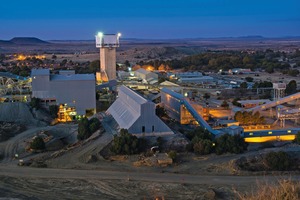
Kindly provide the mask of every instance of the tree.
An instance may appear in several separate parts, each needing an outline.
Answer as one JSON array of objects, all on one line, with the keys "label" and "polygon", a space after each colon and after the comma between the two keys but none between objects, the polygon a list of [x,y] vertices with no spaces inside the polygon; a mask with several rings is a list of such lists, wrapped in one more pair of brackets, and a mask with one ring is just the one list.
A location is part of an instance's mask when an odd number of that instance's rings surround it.
[{"label": "tree", "polygon": [[91,133],[93,133],[101,127],[101,124],[98,118],[91,118],[93,119],[89,120],[89,129]]},{"label": "tree", "polygon": [[40,137],[35,137],[31,143],[30,146],[31,149],[36,150],[44,150],[45,148],[45,144],[44,140]]},{"label": "tree", "polygon": [[226,100],[224,100],[221,105],[221,107],[228,109],[229,107],[229,105]]},{"label": "tree", "polygon": [[113,140],[113,144],[111,147],[111,151],[117,154],[125,154],[129,155],[139,153],[143,147],[144,146],[145,146],[143,139],[139,139],[135,136],[129,133],[127,129],[121,129],[119,135],[115,135]]},{"label": "tree", "polygon": [[245,111],[243,112],[239,111],[235,113],[234,119],[239,122],[240,122],[241,125],[250,125],[263,124],[265,123],[265,119],[262,115],[261,117],[259,112],[255,112],[254,115],[251,111],[249,112]]},{"label": "tree", "polygon": [[78,133],[77,137],[79,140],[83,140],[88,138],[89,136],[90,138],[91,133],[89,129],[89,122],[87,118],[86,117],[82,118],[79,122],[78,127]]},{"label": "tree", "polygon": [[49,108],[49,112],[52,118],[57,118],[58,117],[58,113],[59,107],[58,105],[50,105]]},{"label": "tree", "polygon": [[251,77],[247,77],[244,79],[248,82],[253,82],[253,78]]},{"label": "tree", "polygon": [[243,82],[240,84],[240,88],[247,89],[248,87],[248,86],[247,82]]},{"label": "tree", "polygon": [[241,99],[239,98],[234,98],[232,102],[233,105],[240,107],[242,107],[242,106],[238,101]]},{"label": "tree", "polygon": [[176,160],[177,156],[177,155],[176,151],[172,151],[174,150],[171,151],[168,153],[168,157],[172,159],[174,162]]},{"label": "tree", "polygon": [[286,86],[286,90],[285,91],[287,95],[289,95],[293,94],[297,92],[297,82],[295,80],[291,80]]},{"label": "tree", "polygon": [[99,119],[95,118],[93,118],[90,120],[89,120],[85,117],[79,121],[78,128],[78,134],[77,136],[78,140],[83,140],[88,138],[97,130],[101,127],[101,123],[100,123]]},{"label": "tree", "polygon": [[233,135],[225,134],[216,139],[216,146],[215,150],[218,155],[229,152],[230,153],[235,153],[237,154],[242,153],[246,150],[248,145],[240,135]]},{"label": "tree", "polygon": [[295,143],[300,144],[300,131],[299,131],[296,136],[295,140],[294,141]]},{"label": "tree", "polygon": [[125,63],[124,63],[126,67],[130,67],[131,65],[129,61],[127,60],[125,60]]},{"label": "tree", "polygon": [[31,99],[30,105],[32,108],[36,108],[37,110],[41,107],[40,103],[41,99],[33,97]]},{"label": "tree", "polygon": [[203,96],[203,97],[206,101],[210,98],[210,94],[209,93],[205,93]]},{"label": "tree", "polygon": [[92,61],[89,65],[88,70],[89,68],[89,73],[94,73],[94,74],[100,70],[100,60],[96,60]]},{"label": "tree", "polygon": [[200,140],[196,143],[194,144],[193,149],[196,154],[204,155],[209,154],[213,152],[213,142],[211,140],[203,139],[205,140]]}]

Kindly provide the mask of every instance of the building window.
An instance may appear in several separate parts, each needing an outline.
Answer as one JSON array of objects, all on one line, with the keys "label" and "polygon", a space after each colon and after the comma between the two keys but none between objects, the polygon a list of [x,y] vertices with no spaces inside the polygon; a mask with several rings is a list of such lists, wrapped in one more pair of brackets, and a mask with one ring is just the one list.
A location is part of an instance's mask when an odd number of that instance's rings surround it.
[{"label": "building window", "polygon": [[154,132],[154,126],[152,126],[152,132]]},{"label": "building window", "polygon": [[142,131],[144,134],[145,130],[145,126],[142,126]]}]

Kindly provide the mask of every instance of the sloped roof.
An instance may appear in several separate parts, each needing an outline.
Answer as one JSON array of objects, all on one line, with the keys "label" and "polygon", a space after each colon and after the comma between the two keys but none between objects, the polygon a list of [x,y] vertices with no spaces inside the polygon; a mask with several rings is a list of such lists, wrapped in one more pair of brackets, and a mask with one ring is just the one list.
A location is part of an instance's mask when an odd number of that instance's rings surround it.
[{"label": "sloped roof", "polygon": [[119,89],[119,92],[121,92],[128,96],[129,97],[134,101],[141,105],[142,104],[146,103],[147,102],[149,101],[131,89],[127,87],[122,85]]},{"label": "sloped roof", "polygon": [[140,114],[135,111],[123,101],[121,100],[123,99],[119,98],[109,107],[110,108],[106,111],[112,115],[119,125],[121,127],[127,129],[129,129],[138,118]]},{"label": "sloped roof", "polygon": [[169,86],[173,86],[180,87],[180,85],[174,83],[169,81],[165,81],[159,84],[161,85],[165,86],[163,85]]}]

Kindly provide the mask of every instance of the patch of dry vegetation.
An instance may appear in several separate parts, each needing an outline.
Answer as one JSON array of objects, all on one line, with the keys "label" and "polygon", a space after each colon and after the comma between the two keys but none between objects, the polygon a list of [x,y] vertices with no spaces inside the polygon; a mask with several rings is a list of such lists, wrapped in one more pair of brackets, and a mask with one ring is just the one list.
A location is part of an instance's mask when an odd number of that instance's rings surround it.
[{"label": "patch of dry vegetation", "polygon": [[244,200],[267,200],[265,199],[272,200],[299,200],[300,198],[300,183],[299,181],[295,182],[290,180],[280,180],[275,184],[276,185],[264,183],[266,184],[258,184],[258,189],[257,191],[250,194],[242,194],[237,192],[237,195],[239,199]]}]

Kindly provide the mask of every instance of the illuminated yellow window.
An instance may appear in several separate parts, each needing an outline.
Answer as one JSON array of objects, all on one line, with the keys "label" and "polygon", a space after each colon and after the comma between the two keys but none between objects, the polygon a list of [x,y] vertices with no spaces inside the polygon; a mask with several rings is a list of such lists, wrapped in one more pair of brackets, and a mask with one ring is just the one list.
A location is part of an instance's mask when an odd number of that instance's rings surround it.
[{"label": "illuminated yellow window", "polygon": [[249,136],[252,136],[253,134],[254,133],[249,133]]},{"label": "illuminated yellow window", "polygon": [[268,134],[272,134],[271,130],[269,133],[268,131]]},{"label": "illuminated yellow window", "polygon": [[288,130],[287,133],[291,133],[291,130]]}]

